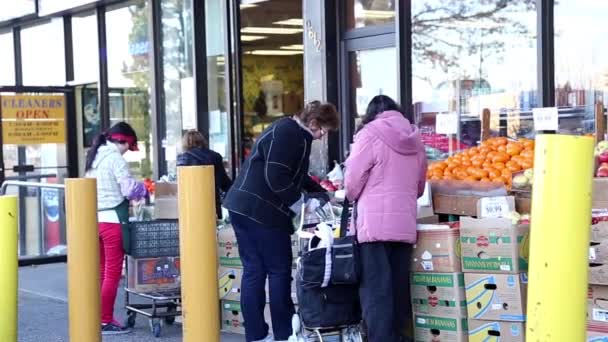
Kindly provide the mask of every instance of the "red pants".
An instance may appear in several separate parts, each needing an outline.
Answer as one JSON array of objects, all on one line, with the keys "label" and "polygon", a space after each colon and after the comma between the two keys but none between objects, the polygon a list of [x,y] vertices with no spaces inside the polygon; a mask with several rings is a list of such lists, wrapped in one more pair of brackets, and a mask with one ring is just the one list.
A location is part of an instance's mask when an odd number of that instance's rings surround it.
[{"label": "red pants", "polygon": [[101,322],[104,324],[112,322],[114,318],[113,317],[114,306],[122,271],[124,256],[124,252],[122,244],[122,232],[120,224],[108,223],[99,223],[100,262],[101,299]]}]

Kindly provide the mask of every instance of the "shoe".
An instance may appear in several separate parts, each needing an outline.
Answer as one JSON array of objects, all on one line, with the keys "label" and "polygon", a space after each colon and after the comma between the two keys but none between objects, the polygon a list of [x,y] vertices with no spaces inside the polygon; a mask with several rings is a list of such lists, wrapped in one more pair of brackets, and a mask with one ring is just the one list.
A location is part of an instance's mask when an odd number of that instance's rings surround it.
[{"label": "shoe", "polygon": [[115,321],[106,324],[102,324],[101,331],[103,336],[108,335],[119,335],[131,333],[132,331],[131,329],[123,327],[122,325]]}]

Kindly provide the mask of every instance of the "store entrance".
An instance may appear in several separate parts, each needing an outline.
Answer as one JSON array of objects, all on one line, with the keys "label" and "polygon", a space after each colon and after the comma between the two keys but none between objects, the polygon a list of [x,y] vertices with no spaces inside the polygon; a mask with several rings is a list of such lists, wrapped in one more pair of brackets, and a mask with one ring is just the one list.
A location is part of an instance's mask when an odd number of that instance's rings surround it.
[{"label": "store entrance", "polygon": [[[73,89],[62,87],[0,87],[0,111],[1,129],[0,140],[2,144],[0,151],[0,182],[11,181],[19,181],[37,183],[63,183],[65,178],[77,176],[77,154]],[[19,196],[19,258],[43,258],[53,255],[65,254],[65,217],[63,207],[63,192],[53,189],[44,189],[33,187],[7,187],[7,193]]]}]

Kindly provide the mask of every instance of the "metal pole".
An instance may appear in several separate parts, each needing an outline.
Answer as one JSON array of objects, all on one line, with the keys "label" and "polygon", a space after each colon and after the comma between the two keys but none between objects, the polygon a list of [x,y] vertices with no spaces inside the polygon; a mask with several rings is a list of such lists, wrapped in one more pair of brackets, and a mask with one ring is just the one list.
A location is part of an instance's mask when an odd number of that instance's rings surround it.
[{"label": "metal pole", "polygon": [[217,273],[217,262],[216,249],[217,245],[216,228],[215,193],[214,171],[213,166],[178,167],[178,193],[180,232],[180,242],[183,318],[183,341],[188,342],[219,342],[219,301]]},{"label": "metal pole", "polygon": [[1,196],[0,201],[0,305],[0,341],[13,342],[17,342],[17,297],[18,273],[17,269],[18,259],[17,253],[18,235],[18,202],[16,196]]},{"label": "metal pole", "polygon": [[527,313],[528,317],[526,341],[560,342],[586,341],[586,327],[588,268],[588,252],[590,237],[590,228],[594,139],[590,137],[582,137],[559,135],[538,135],[536,139],[535,172],[532,205],[530,260]]},{"label": "metal pole", "polygon": [[68,264],[69,333],[71,341],[101,342],[101,338],[99,252],[99,243],[97,221],[96,179],[66,179],[66,206],[67,228]]}]

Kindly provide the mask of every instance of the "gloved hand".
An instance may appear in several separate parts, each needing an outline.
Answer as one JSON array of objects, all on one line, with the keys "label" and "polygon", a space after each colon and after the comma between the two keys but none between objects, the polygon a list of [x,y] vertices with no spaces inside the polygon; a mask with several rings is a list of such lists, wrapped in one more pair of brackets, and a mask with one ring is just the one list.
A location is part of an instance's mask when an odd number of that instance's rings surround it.
[{"label": "gloved hand", "polygon": [[316,193],[305,193],[304,196],[304,201],[305,203],[312,199],[317,199],[320,203],[321,207],[325,206],[330,200],[328,193],[324,192],[318,192]]}]

